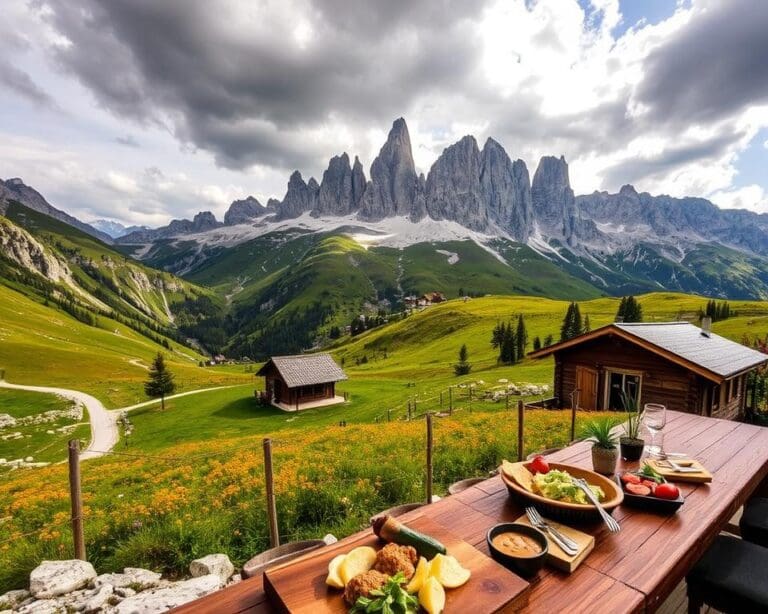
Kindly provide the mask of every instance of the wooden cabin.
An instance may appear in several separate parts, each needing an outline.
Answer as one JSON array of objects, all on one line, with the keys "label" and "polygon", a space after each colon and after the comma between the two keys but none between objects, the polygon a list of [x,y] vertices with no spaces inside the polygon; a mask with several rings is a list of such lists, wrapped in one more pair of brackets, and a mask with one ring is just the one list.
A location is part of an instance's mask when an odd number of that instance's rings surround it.
[{"label": "wooden cabin", "polygon": [[555,357],[554,385],[555,406],[590,410],[623,409],[622,392],[638,401],[638,408],[647,403],[661,403],[670,409],[729,419],[742,417],[747,401],[747,373],[768,362],[767,355],[686,322],[665,323],[614,323],[576,337],[530,353],[533,358]]},{"label": "wooden cabin", "polygon": [[331,405],[344,402],[344,397],[336,395],[335,383],[348,379],[346,375],[329,354],[310,354],[306,355],[271,357],[256,374],[265,377],[265,399],[271,404],[287,411],[294,411]]}]

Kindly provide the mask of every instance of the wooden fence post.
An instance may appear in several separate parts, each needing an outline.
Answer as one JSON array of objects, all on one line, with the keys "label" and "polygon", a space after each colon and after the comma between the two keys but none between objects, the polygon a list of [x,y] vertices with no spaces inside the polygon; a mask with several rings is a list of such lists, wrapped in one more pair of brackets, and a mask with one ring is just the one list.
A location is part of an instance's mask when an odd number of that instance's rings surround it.
[{"label": "wooden fence post", "polygon": [[508,410],[509,410],[509,392],[507,391],[505,398],[505,409]]},{"label": "wooden fence post", "polygon": [[426,469],[427,473],[426,486],[426,496],[428,504],[432,502],[433,474],[433,464],[432,460],[433,448],[433,435],[432,412],[428,412],[426,415],[427,439],[426,460]]},{"label": "wooden fence post", "polygon": [[575,433],[576,415],[576,411],[575,407],[572,407],[571,416],[570,442],[573,442],[575,439]]},{"label": "wooden fence post", "polygon": [[387,422],[391,422],[391,409],[388,409],[387,412]]},{"label": "wooden fence post", "polygon": [[73,439],[68,442],[69,482],[70,486],[71,514],[72,530],[74,545],[75,558],[82,560],[86,560],[86,554],[84,541],[83,518],[80,466],[80,443],[79,439]]},{"label": "wooden fence post", "polygon": [[408,402],[408,421],[410,421],[412,416],[411,402],[409,400]]},{"label": "wooden fence post", "polygon": [[517,443],[518,449],[518,461],[523,461],[524,457],[523,453],[524,443],[524,404],[522,400],[518,400],[518,439]]},{"label": "wooden fence post", "polygon": [[442,410],[443,406],[443,393],[444,392],[440,391],[440,407]]},{"label": "wooden fence post", "polygon": [[453,410],[452,401],[452,386],[449,386],[449,415],[452,415],[452,408]]},{"label": "wooden fence post", "polygon": [[263,443],[266,492],[267,504],[267,511],[270,535],[270,546],[273,548],[279,546],[280,542],[277,517],[273,478],[272,453],[272,440],[269,438],[264,438]]}]

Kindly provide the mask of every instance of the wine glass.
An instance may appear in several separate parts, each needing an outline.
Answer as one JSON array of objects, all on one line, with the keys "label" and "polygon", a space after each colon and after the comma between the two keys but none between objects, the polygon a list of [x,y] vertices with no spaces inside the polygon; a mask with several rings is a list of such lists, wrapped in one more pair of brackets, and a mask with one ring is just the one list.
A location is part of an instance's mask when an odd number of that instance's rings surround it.
[{"label": "wine glass", "polygon": [[644,407],[644,421],[646,428],[651,432],[651,441],[648,450],[649,456],[656,458],[664,458],[663,441],[658,444],[656,442],[656,436],[664,427],[666,423],[666,408],[664,405],[655,403],[647,403]]}]

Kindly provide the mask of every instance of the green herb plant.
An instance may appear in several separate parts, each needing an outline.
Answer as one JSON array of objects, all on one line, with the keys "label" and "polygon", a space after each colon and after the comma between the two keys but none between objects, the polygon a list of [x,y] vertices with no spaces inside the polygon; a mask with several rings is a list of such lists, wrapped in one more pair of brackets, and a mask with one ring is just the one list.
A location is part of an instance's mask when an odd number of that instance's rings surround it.
[{"label": "green herb plant", "polygon": [[582,434],[587,440],[593,441],[595,446],[601,448],[610,450],[615,448],[618,438],[612,431],[613,424],[609,417],[590,421],[585,424],[583,429]]},{"label": "green herb plant", "polygon": [[622,404],[627,414],[627,420],[624,429],[626,436],[630,439],[640,439],[639,435],[643,417],[643,412],[638,411],[638,403],[636,398],[627,394],[622,390],[621,395]]},{"label": "green herb plant", "polygon": [[407,581],[402,572],[398,572],[395,576],[391,577],[383,586],[370,592],[370,597],[360,596],[350,610],[348,614],[369,614],[373,613],[390,614],[416,614],[420,606],[417,598],[407,593],[402,585]]}]

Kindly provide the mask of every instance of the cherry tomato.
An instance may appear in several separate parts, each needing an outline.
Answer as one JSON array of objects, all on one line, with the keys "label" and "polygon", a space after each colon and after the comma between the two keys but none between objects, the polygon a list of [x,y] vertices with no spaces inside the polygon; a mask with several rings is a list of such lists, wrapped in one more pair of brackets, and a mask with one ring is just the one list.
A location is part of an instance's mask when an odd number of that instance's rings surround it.
[{"label": "cherry tomato", "polygon": [[626,484],[640,484],[641,480],[638,476],[630,473],[625,473],[621,475],[621,480]]},{"label": "cherry tomato", "polygon": [[546,460],[540,455],[536,455],[532,460],[529,466],[531,471],[535,474],[541,473],[544,474],[548,473],[550,469],[548,464]]},{"label": "cherry tomato", "polygon": [[654,492],[655,496],[662,499],[673,500],[679,498],[679,491],[678,487],[673,484],[669,483],[665,483],[657,486]]},{"label": "cherry tomato", "polygon": [[625,485],[626,490],[631,493],[636,495],[645,496],[650,495],[651,489],[648,487],[641,484],[636,484],[630,483]]}]

